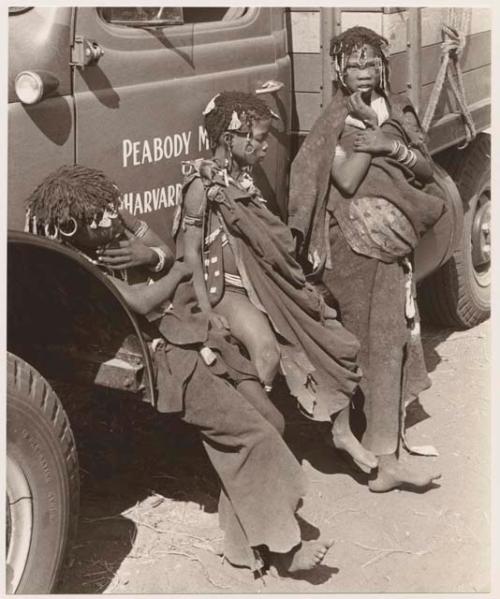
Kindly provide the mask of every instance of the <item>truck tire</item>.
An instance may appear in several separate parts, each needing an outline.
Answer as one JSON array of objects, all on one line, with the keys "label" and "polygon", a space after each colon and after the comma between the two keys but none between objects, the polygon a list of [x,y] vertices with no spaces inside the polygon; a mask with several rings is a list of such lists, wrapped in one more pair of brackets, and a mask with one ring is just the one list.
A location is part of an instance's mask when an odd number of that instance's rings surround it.
[{"label": "truck tire", "polygon": [[70,537],[75,532],[79,500],[79,483],[77,454],[74,440],[67,417],[56,394],[44,378],[26,362],[15,355],[8,353],[7,416],[7,523],[6,528],[7,548],[6,587],[8,593],[38,594],[49,593],[54,590]]},{"label": "truck tire", "polygon": [[461,160],[449,161],[448,171],[456,182],[464,207],[464,227],[462,241],[452,257],[438,270],[422,282],[419,291],[419,300],[423,318],[437,324],[461,328],[471,328],[488,318],[490,314],[490,287],[491,281],[490,252],[491,242],[490,237],[491,179],[490,135],[480,134],[465,151]]}]

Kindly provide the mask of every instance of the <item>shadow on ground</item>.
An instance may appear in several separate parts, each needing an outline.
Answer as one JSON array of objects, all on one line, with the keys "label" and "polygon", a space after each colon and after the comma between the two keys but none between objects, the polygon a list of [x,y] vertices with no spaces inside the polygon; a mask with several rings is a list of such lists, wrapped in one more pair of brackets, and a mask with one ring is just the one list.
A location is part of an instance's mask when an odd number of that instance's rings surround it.
[{"label": "shadow on ground", "polygon": [[81,475],[81,505],[78,532],[58,589],[58,593],[99,593],[108,587],[121,563],[131,552],[137,532],[135,524],[122,514],[153,494],[181,502],[195,502],[206,512],[213,513],[217,510],[218,481],[194,429],[176,419],[156,412],[151,407],[119,394],[100,389],[73,389],[69,392],[57,390],[62,397],[71,422],[77,445]]}]

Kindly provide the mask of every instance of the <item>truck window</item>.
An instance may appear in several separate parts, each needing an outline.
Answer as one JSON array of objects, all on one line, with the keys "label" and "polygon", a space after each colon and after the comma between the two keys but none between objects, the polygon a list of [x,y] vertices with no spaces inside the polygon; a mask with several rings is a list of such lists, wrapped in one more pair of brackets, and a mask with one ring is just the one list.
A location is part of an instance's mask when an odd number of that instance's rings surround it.
[{"label": "truck window", "polygon": [[99,13],[104,20],[112,24],[133,27],[161,27],[188,24],[234,20],[243,16],[248,10],[244,7],[131,7],[108,7],[99,9]]},{"label": "truck window", "polygon": [[22,14],[32,9],[34,7],[10,7],[9,6],[8,11],[9,16],[14,15]]}]

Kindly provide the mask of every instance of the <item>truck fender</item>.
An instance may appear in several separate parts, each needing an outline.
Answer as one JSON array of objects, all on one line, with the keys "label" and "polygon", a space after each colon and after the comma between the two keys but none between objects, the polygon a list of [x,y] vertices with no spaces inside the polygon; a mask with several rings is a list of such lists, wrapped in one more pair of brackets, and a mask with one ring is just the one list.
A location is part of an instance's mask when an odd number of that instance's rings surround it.
[{"label": "truck fender", "polygon": [[[122,338],[128,330],[134,341],[134,351],[141,363],[144,396],[153,404],[155,399],[153,369],[151,355],[135,314],[129,309],[118,290],[92,262],[75,250],[58,242],[24,232],[8,231],[8,349],[18,355],[29,359],[30,349],[35,344],[45,349],[53,342],[64,345],[72,342],[72,335],[78,343],[74,346],[81,349],[92,335],[91,325],[95,324],[98,337],[93,345],[99,355],[103,340],[116,350],[119,346],[118,335]],[[106,360],[104,353],[101,359]]]}]

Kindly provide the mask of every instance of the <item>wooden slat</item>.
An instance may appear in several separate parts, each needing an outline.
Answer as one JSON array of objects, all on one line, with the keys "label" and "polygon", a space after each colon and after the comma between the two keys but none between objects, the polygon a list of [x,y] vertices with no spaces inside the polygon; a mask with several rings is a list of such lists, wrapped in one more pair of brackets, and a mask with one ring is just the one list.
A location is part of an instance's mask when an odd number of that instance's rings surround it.
[{"label": "wooden slat", "polygon": [[[422,34],[424,46],[434,44],[441,41],[441,26],[444,22],[450,24],[450,8],[424,8],[422,11]],[[490,9],[486,8],[474,8],[470,9],[464,8],[461,10],[471,10],[471,16],[468,29],[465,32],[467,36],[486,31],[491,30],[492,26],[492,14]]]},{"label": "wooden slat", "polygon": [[391,54],[395,54],[406,51],[408,38],[408,23],[409,13],[407,9],[406,11],[394,14],[384,15],[382,34],[386,37],[389,42],[389,49]]},{"label": "wooden slat", "polygon": [[370,28],[380,34],[382,34],[382,31],[384,16],[382,12],[363,12],[359,11],[353,12],[341,12],[341,29],[344,31],[349,28],[360,25]]},{"label": "wooden slat", "polygon": [[[393,13],[367,12],[362,9],[341,12],[341,27],[343,31],[348,28],[360,24],[370,28],[383,35],[389,40],[391,54],[395,54],[406,50],[408,10]],[[290,10],[293,52],[319,52],[320,36],[320,16],[318,7],[308,9],[295,7]],[[437,8],[421,8],[422,22],[422,46],[434,45],[441,42],[441,28],[443,23],[449,23],[450,17],[450,8],[446,7]],[[471,17],[468,29],[467,35],[473,35],[492,30],[492,11],[488,8],[471,8]]]},{"label": "wooden slat", "polygon": [[[422,20],[422,46],[434,45],[442,41],[441,29],[443,24],[450,23],[450,10],[448,7],[436,8],[424,8],[421,10]],[[393,54],[406,50],[408,10],[404,12],[383,16],[383,23],[379,32],[383,34],[390,42],[390,51]],[[485,8],[472,8],[470,23],[466,33],[468,35],[473,35],[492,30],[492,16],[491,9]]]},{"label": "wooden slat", "polygon": [[[483,66],[489,65],[491,61],[491,33],[489,31],[469,36],[466,47],[460,62],[462,71],[465,72],[476,69]],[[435,80],[441,63],[441,48],[438,43],[437,45],[429,46],[422,48],[421,70],[422,86],[431,83]],[[407,56],[405,51],[391,56],[390,60],[391,72],[391,84],[393,92],[398,93],[407,89]]]},{"label": "wooden slat", "polygon": [[322,71],[321,54],[314,54],[293,54],[292,58],[293,64],[293,88],[295,92],[319,92],[322,84]]},{"label": "wooden slat", "polygon": [[309,131],[321,112],[321,95],[318,93],[299,93],[301,92],[295,94],[295,110],[292,114],[292,131]]},{"label": "wooden slat", "polygon": [[[460,115],[450,115],[434,124],[429,133],[429,140],[428,147],[431,153],[435,153],[465,140],[465,133],[463,123]],[[491,123],[491,108],[489,104],[479,104],[471,107],[472,117],[478,132],[487,129]]]},{"label": "wooden slat", "polygon": [[[490,66],[488,65],[468,72],[464,74],[464,84],[467,103],[469,106],[490,98],[491,94],[491,86],[490,79],[491,77]],[[452,92],[448,84],[446,83],[436,110],[434,119],[437,120],[448,113],[458,111],[459,109],[456,103]],[[429,98],[432,92],[433,84],[429,84],[422,87],[422,105],[421,114],[423,114],[428,103]]]},{"label": "wooden slat", "polygon": [[290,14],[291,34],[291,44],[290,51],[294,53],[316,53],[320,52],[320,15],[319,11],[304,11],[302,12],[293,10]]}]

